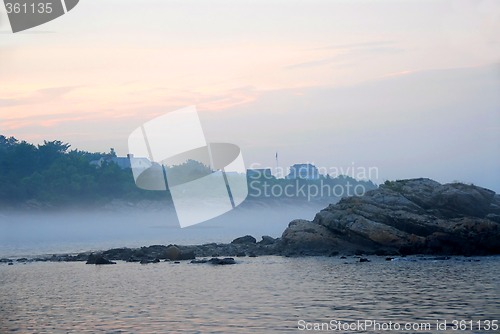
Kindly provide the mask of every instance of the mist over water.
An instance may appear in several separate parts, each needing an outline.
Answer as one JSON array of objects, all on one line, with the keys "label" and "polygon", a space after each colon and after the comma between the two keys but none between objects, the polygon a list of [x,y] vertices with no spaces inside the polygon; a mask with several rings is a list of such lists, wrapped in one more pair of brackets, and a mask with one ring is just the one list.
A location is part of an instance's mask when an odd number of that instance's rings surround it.
[{"label": "mist over water", "polygon": [[206,222],[186,228],[180,228],[175,212],[173,208],[154,211],[128,208],[122,211],[104,211],[100,210],[45,213],[0,213],[0,257],[16,257],[58,253],[73,253],[92,250],[103,250],[116,247],[138,247],[156,244],[200,244],[214,242],[229,242],[237,237],[248,234],[253,235],[258,241],[263,234],[278,238],[292,219],[312,219],[317,212],[326,206],[326,203],[312,202],[298,205],[288,204],[276,206],[243,206]]}]

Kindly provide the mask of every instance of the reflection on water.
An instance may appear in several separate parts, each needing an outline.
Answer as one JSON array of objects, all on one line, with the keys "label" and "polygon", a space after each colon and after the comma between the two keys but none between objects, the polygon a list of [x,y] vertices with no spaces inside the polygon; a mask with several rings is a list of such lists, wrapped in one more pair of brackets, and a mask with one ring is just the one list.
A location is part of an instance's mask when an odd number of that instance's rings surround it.
[{"label": "reflection on water", "polygon": [[325,322],[332,320],[352,321],[370,319],[381,321],[406,322],[430,322],[461,319],[470,320],[500,319],[500,292],[499,287],[500,257],[481,258],[477,263],[465,258],[455,258],[448,261],[388,262],[376,257],[369,263],[355,263],[356,259],[259,257],[239,259],[238,265],[220,266],[164,263],[145,265],[126,263],[102,267],[77,263],[37,263],[9,266],[0,264],[0,331],[81,333],[85,332],[128,333],[268,333],[297,331],[298,321]]}]

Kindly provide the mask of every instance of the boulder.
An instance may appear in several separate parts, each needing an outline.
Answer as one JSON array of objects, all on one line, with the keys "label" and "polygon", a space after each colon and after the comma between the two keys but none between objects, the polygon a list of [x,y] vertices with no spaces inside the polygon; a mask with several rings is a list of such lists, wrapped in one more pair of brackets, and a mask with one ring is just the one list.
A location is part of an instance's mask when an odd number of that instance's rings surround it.
[{"label": "boulder", "polygon": [[188,260],[195,259],[195,254],[193,250],[180,250],[182,249],[175,245],[169,245],[164,252],[164,256],[163,258],[173,261]]},{"label": "boulder", "polygon": [[155,263],[159,263],[160,261],[160,259],[156,258],[154,259],[142,259],[140,262],[140,264],[146,264]]},{"label": "boulder", "polygon": [[172,261],[175,261],[179,259],[181,255],[181,251],[178,247],[174,245],[169,245],[165,251],[165,255],[166,259],[168,259]]},{"label": "boulder", "polygon": [[276,239],[269,236],[262,236],[262,240],[258,242],[258,244],[263,245],[271,245],[275,243],[276,241]]},{"label": "boulder", "polygon": [[352,250],[353,246],[347,242],[341,239],[332,231],[321,225],[312,223],[306,220],[298,219],[289,223],[288,227],[283,233],[281,238],[285,256],[286,255],[324,255],[340,249],[344,249]]},{"label": "boulder", "polygon": [[215,265],[229,265],[234,264],[236,263],[234,259],[235,258],[222,258],[224,259],[217,258],[213,258],[209,260],[208,259],[208,263]]},{"label": "boulder", "polygon": [[232,244],[254,244],[256,243],[256,239],[252,236],[248,235],[245,235],[245,236],[234,239],[231,243]]},{"label": "boulder", "polygon": [[208,262],[210,260],[204,259],[195,260],[197,259],[190,261],[190,263],[195,264],[203,264]]},{"label": "boulder", "polygon": [[88,257],[86,264],[104,265],[113,264],[117,264],[114,262],[110,261],[105,258],[100,254],[95,255],[91,253]]},{"label": "boulder", "polygon": [[134,250],[127,248],[114,248],[116,249],[111,249],[103,252],[102,254],[105,258],[115,260],[121,260],[125,261],[134,256]]}]

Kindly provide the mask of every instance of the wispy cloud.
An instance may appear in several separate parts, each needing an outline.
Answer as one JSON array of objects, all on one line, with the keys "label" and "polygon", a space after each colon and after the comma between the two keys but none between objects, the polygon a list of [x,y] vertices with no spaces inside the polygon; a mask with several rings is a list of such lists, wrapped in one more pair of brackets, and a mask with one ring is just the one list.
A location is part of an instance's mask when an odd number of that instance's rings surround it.
[{"label": "wispy cloud", "polygon": [[356,43],[340,44],[331,45],[323,47],[317,48],[314,50],[330,50],[351,49],[365,48],[384,47],[393,46],[397,45],[397,41],[374,41],[372,42],[360,42]]},{"label": "wispy cloud", "polygon": [[18,99],[4,99],[0,98],[0,108],[4,107],[8,107],[20,104]]},{"label": "wispy cloud", "polygon": [[92,113],[77,115],[70,113],[64,114],[57,114],[56,117],[52,114],[44,114],[35,116],[19,117],[11,118],[2,120],[2,128],[8,130],[13,130],[22,128],[35,126],[52,127],[58,125],[62,123],[79,121],[86,120],[95,120],[105,118],[110,115]]},{"label": "wispy cloud", "polygon": [[51,87],[39,89],[35,91],[24,96],[18,97],[0,98],[0,107],[6,107],[31,104],[40,103],[53,100],[58,99],[69,93],[79,87],[75,86],[60,86],[56,87]]},{"label": "wispy cloud", "polygon": [[363,43],[339,45],[322,48],[316,50],[323,50],[334,51],[334,55],[304,62],[289,65],[284,68],[288,69],[305,68],[330,65],[334,64],[342,66],[354,60],[354,59],[359,60],[359,58],[377,55],[384,55],[397,54],[405,51],[405,49],[396,46],[395,42],[375,42],[373,43]]}]

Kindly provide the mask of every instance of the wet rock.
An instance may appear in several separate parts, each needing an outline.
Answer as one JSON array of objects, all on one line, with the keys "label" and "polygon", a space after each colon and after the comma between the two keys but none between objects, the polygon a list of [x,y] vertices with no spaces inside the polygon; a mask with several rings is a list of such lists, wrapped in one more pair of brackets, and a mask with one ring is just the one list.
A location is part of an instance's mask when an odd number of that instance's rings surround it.
[{"label": "wet rock", "polygon": [[200,259],[196,260],[197,259],[190,261],[190,263],[195,264],[203,264],[208,262],[210,260],[206,259]]},{"label": "wet rock", "polygon": [[192,251],[181,251],[181,252],[180,256],[178,260],[191,260],[196,258],[195,253]]},{"label": "wet rock", "polygon": [[93,255],[95,254],[90,254],[88,257],[86,264],[105,265],[112,264],[116,264],[116,263],[106,259],[101,254]]},{"label": "wet rock", "polygon": [[173,261],[178,259],[180,257],[181,253],[180,249],[176,246],[172,245],[170,246],[168,246],[165,252],[166,256],[166,258]]},{"label": "wet rock", "polygon": [[217,258],[213,258],[209,260],[208,263],[216,265],[229,265],[234,264],[236,263],[234,259],[235,258],[222,258],[224,259]]},{"label": "wet rock", "polygon": [[160,261],[160,259],[156,258],[154,259],[142,259],[140,260],[140,264],[146,264],[155,263],[159,263]]},{"label": "wet rock", "polygon": [[135,253],[137,253],[140,251],[134,251],[133,249],[127,248],[115,248],[103,252],[102,254],[105,258],[113,260],[118,260],[127,261],[135,256]]},{"label": "wet rock", "polygon": [[246,244],[251,243],[249,244],[254,244],[256,243],[256,239],[252,236],[248,235],[234,239],[231,243],[232,244]]},{"label": "wet rock", "polygon": [[293,256],[302,255],[327,255],[334,251],[350,249],[352,249],[352,246],[345,242],[327,228],[321,225],[312,223],[305,220],[298,219],[291,222],[288,227],[284,232],[281,239],[283,248],[285,249],[284,254]]},{"label": "wet rock", "polygon": [[276,241],[276,239],[269,236],[262,236],[262,240],[258,242],[261,245],[271,245],[275,243]]},{"label": "wet rock", "polygon": [[369,259],[365,258],[361,258],[360,257],[359,262],[363,262],[361,263],[366,262],[371,262]]},{"label": "wet rock", "polygon": [[166,248],[165,253],[165,258],[171,260],[171,261],[190,260],[195,258],[195,254],[194,251],[190,250],[181,250],[178,246],[174,245],[171,245]]}]

